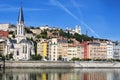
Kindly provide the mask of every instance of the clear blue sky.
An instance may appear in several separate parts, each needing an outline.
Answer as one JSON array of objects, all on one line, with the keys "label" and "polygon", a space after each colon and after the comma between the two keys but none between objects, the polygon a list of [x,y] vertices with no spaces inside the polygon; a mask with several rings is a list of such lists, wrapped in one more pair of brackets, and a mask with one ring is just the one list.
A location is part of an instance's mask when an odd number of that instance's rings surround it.
[{"label": "clear blue sky", "polygon": [[[82,33],[85,33],[85,29],[88,29],[88,32],[89,36],[93,36],[97,37],[110,39],[113,40],[120,40],[120,0],[22,0],[22,4],[24,12],[25,25],[30,26],[35,26],[37,27],[42,25],[57,26],[64,29],[65,29],[67,25],[70,28],[74,29],[74,28],[76,24],[80,25],[82,29]],[[20,4],[20,0],[0,0],[0,23],[9,23],[16,24],[17,22],[18,15]]]}]

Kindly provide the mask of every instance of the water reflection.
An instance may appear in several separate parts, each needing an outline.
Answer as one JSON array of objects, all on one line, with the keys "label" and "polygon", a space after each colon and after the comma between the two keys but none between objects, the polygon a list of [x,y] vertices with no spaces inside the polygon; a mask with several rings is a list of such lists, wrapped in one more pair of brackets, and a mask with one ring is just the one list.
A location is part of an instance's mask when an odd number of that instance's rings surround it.
[{"label": "water reflection", "polygon": [[5,72],[2,70],[0,70],[0,80],[120,80],[120,69],[6,69]]}]

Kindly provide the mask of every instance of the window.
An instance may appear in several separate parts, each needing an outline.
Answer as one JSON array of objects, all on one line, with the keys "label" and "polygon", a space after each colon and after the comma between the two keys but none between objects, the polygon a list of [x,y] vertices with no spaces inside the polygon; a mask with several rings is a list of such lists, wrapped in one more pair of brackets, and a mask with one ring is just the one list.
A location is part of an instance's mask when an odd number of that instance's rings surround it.
[{"label": "window", "polygon": [[19,51],[17,49],[17,57],[19,55]]},{"label": "window", "polygon": [[25,47],[25,53],[27,53],[27,44]]},{"label": "window", "polygon": [[24,45],[23,47],[23,54],[24,52]]}]

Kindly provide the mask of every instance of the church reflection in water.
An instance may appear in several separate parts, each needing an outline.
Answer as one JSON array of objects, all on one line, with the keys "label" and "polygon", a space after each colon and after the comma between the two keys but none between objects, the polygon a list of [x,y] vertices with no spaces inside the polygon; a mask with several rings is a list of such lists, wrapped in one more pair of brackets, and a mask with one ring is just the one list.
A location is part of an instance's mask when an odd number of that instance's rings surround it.
[{"label": "church reflection in water", "polygon": [[0,80],[120,80],[120,70],[118,69],[119,70],[109,69],[9,69],[5,70],[5,72],[1,71],[0,72]]}]

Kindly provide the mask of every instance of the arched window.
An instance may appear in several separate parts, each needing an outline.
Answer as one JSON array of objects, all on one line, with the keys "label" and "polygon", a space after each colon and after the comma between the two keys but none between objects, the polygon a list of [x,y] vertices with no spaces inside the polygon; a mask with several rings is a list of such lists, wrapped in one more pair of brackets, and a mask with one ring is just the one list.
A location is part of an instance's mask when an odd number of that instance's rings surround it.
[{"label": "arched window", "polygon": [[27,53],[27,44],[25,47],[25,53]]},{"label": "arched window", "polygon": [[23,52],[24,54],[24,44],[22,50]]},{"label": "arched window", "polygon": [[19,51],[17,49],[17,57],[19,55]]}]

